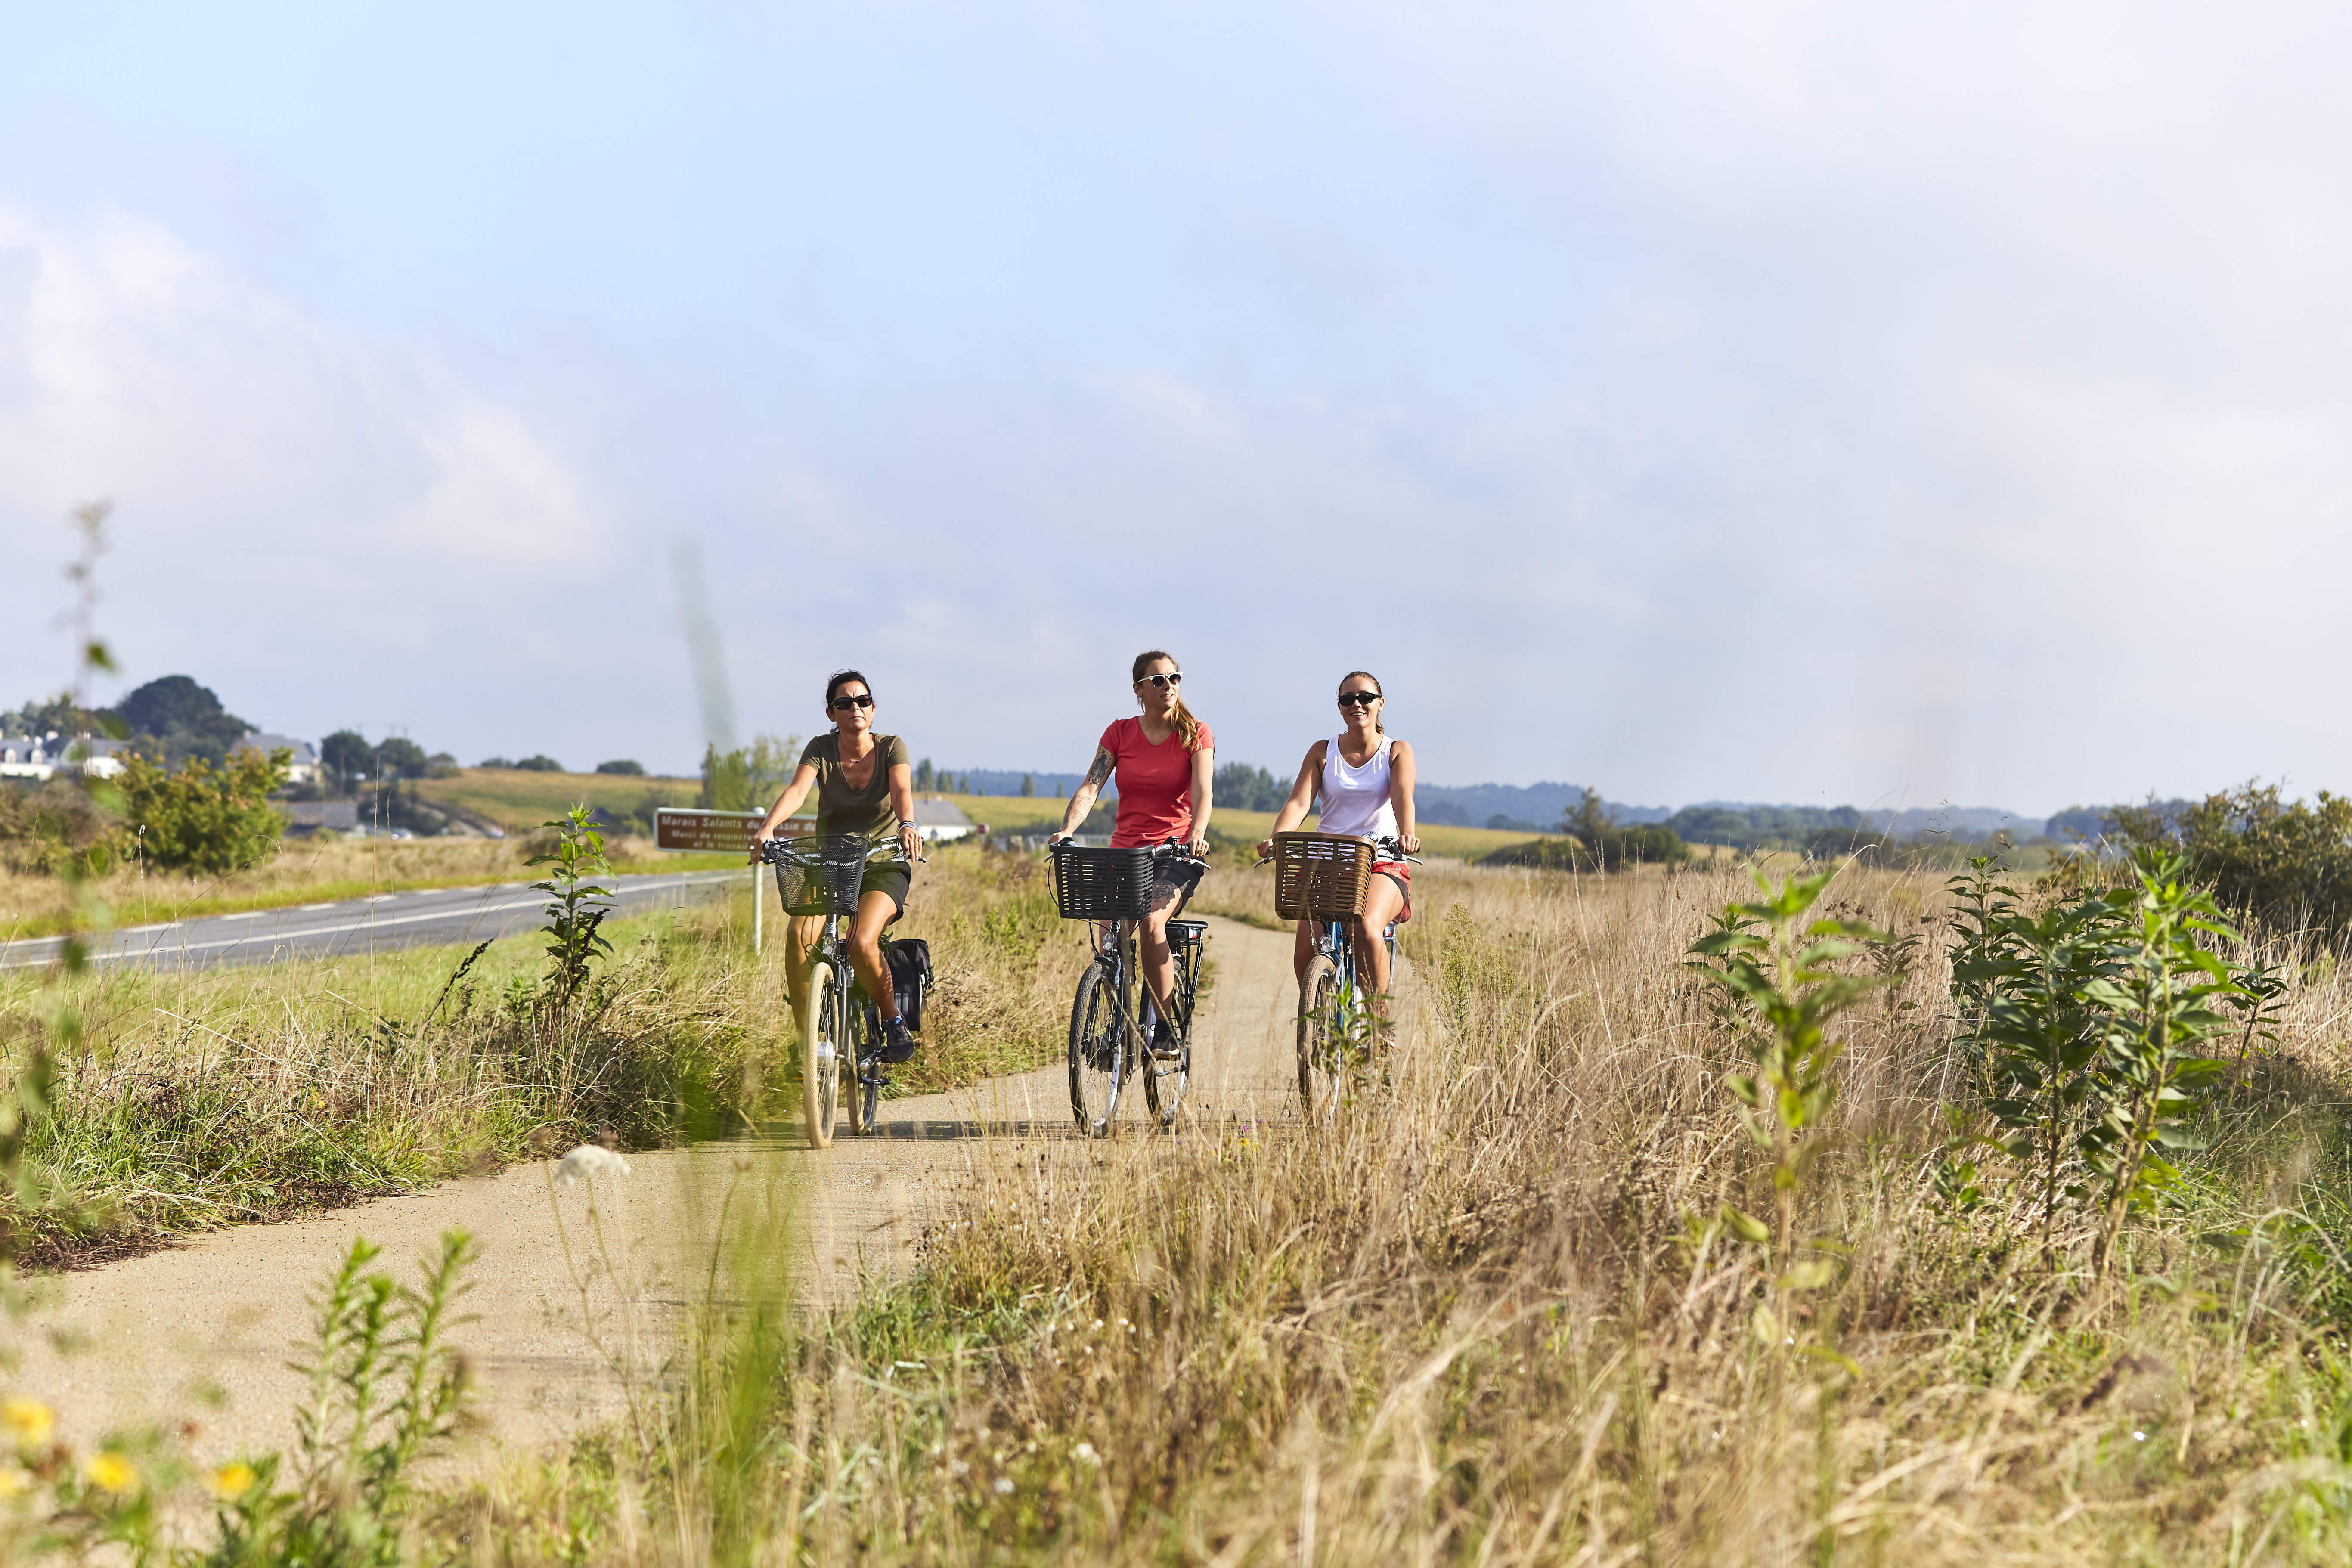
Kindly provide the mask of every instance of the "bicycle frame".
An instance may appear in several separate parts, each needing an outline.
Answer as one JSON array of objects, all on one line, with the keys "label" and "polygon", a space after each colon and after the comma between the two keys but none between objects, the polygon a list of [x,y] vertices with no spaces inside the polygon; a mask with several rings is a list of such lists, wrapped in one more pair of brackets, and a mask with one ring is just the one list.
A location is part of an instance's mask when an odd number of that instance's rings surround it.
[{"label": "bicycle frame", "polygon": [[[804,1121],[812,1147],[829,1145],[844,1055],[851,1072],[849,1105],[852,1131],[862,1135],[874,1131],[879,1093],[889,1081],[879,1070],[884,1031],[875,1000],[861,994],[845,938],[844,922],[852,917],[836,908],[824,910],[817,935],[802,957],[805,965],[801,1008]],[[769,840],[761,848],[761,858],[772,864],[821,871],[845,871],[851,862],[795,849],[788,842]],[[869,846],[858,867],[899,856],[897,845]]]},{"label": "bicycle frame", "polygon": [[1069,1069],[1073,1110],[1083,1132],[1092,1137],[1109,1134],[1129,1072],[1140,1068],[1149,1105],[1161,1127],[1171,1124],[1189,1088],[1192,1026],[1206,922],[1171,918],[1166,925],[1174,962],[1168,1022],[1174,1043],[1173,1054],[1162,1057],[1148,1047],[1148,1029],[1156,1009],[1143,979],[1140,949],[1141,920],[1125,918],[1087,921],[1094,959],[1080,978],[1070,1017]]}]

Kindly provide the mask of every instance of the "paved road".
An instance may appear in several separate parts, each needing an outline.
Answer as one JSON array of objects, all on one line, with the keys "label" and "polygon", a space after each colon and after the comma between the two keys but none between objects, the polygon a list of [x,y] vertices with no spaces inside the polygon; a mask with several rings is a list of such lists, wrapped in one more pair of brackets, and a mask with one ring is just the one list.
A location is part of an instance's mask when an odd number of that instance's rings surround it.
[{"label": "paved road", "polygon": [[[538,928],[544,921],[545,896],[520,883],[398,892],[357,900],[192,919],[112,931],[98,939],[92,957],[98,963],[195,968],[336,957],[419,945],[469,943]],[[715,870],[626,876],[604,879],[615,887],[621,912],[633,914],[700,901],[748,882],[744,871]],[[45,938],[0,943],[0,971],[42,965],[55,961],[61,939]]]},{"label": "paved road", "polygon": [[[59,1409],[63,1434],[79,1444],[111,1427],[191,1424],[193,1455],[206,1463],[288,1445],[303,1381],[286,1364],[289,1347],[310,1331],[310,1290],[363,1233],[403,1274],[446,1226],[467,1228],[484,1247],[466,1309],[476,1316],[457,1335],[481,1376],[484,1436],[458,1462],[488,1468],[499,1456],[623,1414],[675,1352],[682,1321],[703,1294],[720,1208],[772,1232],[811,1298],[844,1300],[866,1274],[903,1270],[944,1199],[985,1162],[1042,1176],[1049,1166],[1080,1180],[1118,1163],[1151,1161],[1161,1148],[1136,1096],[1122,1110],[1120,1137],[1096,1143],[1075,1137],[1064,1068],[1058,1065],[950,1093],[884,1102],[884,1136],[810,1151],[796,1119],[758,1139],[630,1156],[634,1173],[594,1184],[599,1221],[589,1220],[589,1190],[554,1191],[545,1162],[288,1224],[233,1228],[192,1238],[184,1247],[34,1284],[33,1310],[6,1333],[18,1358],[0,1391],[37,1396]],[[1290,1054],[1297,1004],[1289,934],[1211,920],[1215,981],[1202,1011],[1185,1123],[1289,1117],[1297,1101]]]}]

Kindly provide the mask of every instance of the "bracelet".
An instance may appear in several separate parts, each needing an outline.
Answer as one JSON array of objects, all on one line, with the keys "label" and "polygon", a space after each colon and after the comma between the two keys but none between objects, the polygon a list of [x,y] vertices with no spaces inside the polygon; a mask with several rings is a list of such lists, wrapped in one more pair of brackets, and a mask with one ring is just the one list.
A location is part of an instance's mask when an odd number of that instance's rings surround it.
[{"label": "bracelet", "polygon": [[898,824],[898,829],[903,830],[911,827],[918,827],[919,824],[913,819],[900,819]]}]

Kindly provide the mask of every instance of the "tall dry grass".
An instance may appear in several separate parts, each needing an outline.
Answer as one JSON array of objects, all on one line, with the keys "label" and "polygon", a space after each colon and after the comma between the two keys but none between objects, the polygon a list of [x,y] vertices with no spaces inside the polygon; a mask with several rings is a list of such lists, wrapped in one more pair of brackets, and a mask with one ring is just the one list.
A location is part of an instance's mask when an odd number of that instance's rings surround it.
[{"label": "tall dry grass", "polygon": [[1751,1251],[1704,1222],[1726,1203],[1769,1208],[1768,1169],[1721,1085],[1738,1047],[1681,956],[1738,884],[1719,873],[1609,879],[1433,868],[1417,879],[1411,1014],[1391,1085],[1322,1136],[1279,1117],[1100,1145],[1003,1138],[973,1151],[969,1184],[908,1280],[878,1282],[852,1308],[793,1310],[791,1281],[740,1261],[660,1445],[591,1444],[446,1505],[443,1522],[484,1557],[510,1562],[1656,1563],[2340,1563],[2352,1546],[2352,1389],[2346,1377],[2341,1026],[2352,1002],[2333,963],[2305,964],[2275,1055],[2207,1129],[2213,1143],[2162,1211],[2137,1219],[2116,1279],[2089,1278],[2084,1226],[2046,1265],[2006,1202],[1956,1216],[1936,1196],[1948,1106],[1968,1092],[1945,1016],[1947,904],[1934,877],[1854,868],[1832,889],[1845,910],[1920,941],[1881,953],[1894,984],[1848,1021],[1835,1147],[1799,1194],[1806,1226],[1844,1249],[1837,1282],[1810,1298],[1802,1330],[1823,1353],[1757,1339],[1753,1310],[1768,1285]]}]

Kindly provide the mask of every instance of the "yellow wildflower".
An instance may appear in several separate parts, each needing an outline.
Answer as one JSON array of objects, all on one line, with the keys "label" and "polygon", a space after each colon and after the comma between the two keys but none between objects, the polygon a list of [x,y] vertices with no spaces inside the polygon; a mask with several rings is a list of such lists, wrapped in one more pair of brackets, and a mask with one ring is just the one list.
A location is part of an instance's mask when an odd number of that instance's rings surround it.
[{"label": "yellow wildflower", "polygon": [[13,1465],[0,1466],[0,1499],[15,1498],[26,1492],[32,1486],[32,1477],[20,1467]]},{"label": "yellow wildflower", "polygon": [[83,1475],[90,1484],[114,1496],[123,1496],[136,1490],[141,1481],[136,1469],[125,1457],[111,1450],[103,1450],[90,1456],[83,1464]]},{"label": "yellow wildflower", "polygon": [[257,1473],[251,1466],[239,1462],[232,1462],[212,1471],[206,1479],[206,1486],[215,1497],[224,1501],[232,1501],[245,1494],[253,1485],[257,1479]]},{"label": "yellow wildflower", "polygon": [[35,1400],[16,1397],[0,1404],[0,1423],[25,1446],[38,1446],[46,1443],[53,1433],[56,1422],[55,1413],[47,1406]]}]

